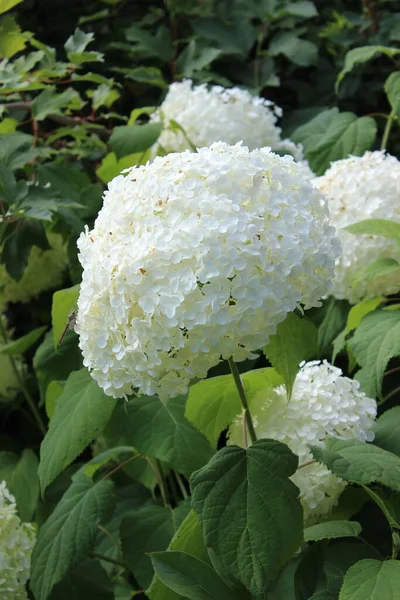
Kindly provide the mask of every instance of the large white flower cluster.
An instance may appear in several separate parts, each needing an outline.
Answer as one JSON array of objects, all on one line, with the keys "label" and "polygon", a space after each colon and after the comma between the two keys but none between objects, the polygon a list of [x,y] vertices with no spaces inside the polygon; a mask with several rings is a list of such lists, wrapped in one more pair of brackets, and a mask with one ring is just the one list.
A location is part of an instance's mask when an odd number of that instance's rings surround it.
[{"label": "large white flower cluster", "polygon": [[267,342],[279,322],[300,303],[306,307],[317,306],[321,297],[328,292],[339,247],[329,220],[325,199],[304,175],[302,168],[289,157],[279,157],[266,148],[251,152],[239,144],[233,147],[221,142],[193,153],[187,152],[156,158],[153,163],[131,169],[126,176],[118,176],[110,184],[93,230],[84,232],[78,241],[83,277],[78,304],[77,330],[86,366],[107,395],[122,397],[136,388],[143,394],[170,397],[186,392],[191,379],[205,377],[209,368],[230,357],[241,362]]},{"label": "large white flower cluster", "polygon": [[1,600],[26,600],[28,596],[25,589],[25,585],[29,577],[30,563],[31,554],[35,541],[35,530],[33,525],[28,523],[21,523],[17,514],[17,510],[14,497],[8,492],[5,481],[0,484],[0,596]]},{"label": "large white flower cluster", "polygon": [[337,260],[335,280],[332,293],[339,299],[347,299],[353,304],[365,298],[396,293],[400,288],[400,279],[399,272],[395,271],[385,276],[368,280],[360,280],[353,284],[361,269],[377,259],[386,258],[393,258],[400,262],[400,248],[395,241],[379,236],[354,235],[344,230],[344,227],[366,219],[377,218],[394,220],[400,222],[400,162],[395,157],[380,151],[367,152],[361,157],[352,157],[334,162],[325,174],[316,180],[316,184],[322,192],[328,196],[332,224],[337,228],[344,252]]},{"label": "large white flower cluster", "polygon": [[[188,79],[172,84],[161,106],[152,116],[152,121],[164,121],[165,127],[154,149],[162,149],[165,153],[182,151],[190,148],[191,144],[197,147],[210,146],[213,142],[223,141],[229,144],[235,144],[241,141],[251,150],[268,146],[275,152],[292,154],[296,160],[301,160],[303,156],[302,147],[287,139],[281,140],[281,128],[277,126],[277,119],[282,116],[282,110],[272,102],[263,98],[253,96],[246,90],[235,87],[226,89],[221,86],[214,86],[209,89],[206,84],[194,86],[192,81]],[[182,127],[183,131],[172,124],[173,120]]]},{"label": "large white flower cluster", "polygon": [[[250,406],[256,432],[258,438],[271,438],[285,443],[299,458],[299,468],[291,478],[300,490],[300,499],[303,505],[305,522],[309,524],[317,522],[321,516],[326,515],[336,503],[346,484],[323,465],[314,461],[308,445],[323,446],[325,439],[329,436],[345,439],[357,439],[361,441],[372,441],[377,407],[375,401],[359,391],[359,383],[341,375],[342,371],[326,362],[312,361],[301,366],[296,378],[291,399],[288,401],[285,387],[270,388],[258,394]],[[242,445],[242,429],[241,418],[230,429],[230,441]]]}]

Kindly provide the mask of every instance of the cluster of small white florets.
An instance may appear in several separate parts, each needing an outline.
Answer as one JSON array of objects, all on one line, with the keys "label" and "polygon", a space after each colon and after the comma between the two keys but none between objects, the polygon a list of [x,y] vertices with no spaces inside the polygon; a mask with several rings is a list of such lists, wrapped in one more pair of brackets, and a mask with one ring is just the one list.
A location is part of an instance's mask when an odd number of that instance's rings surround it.
[{"label": "cluster of small white florets", "polygon": [[339,247],[329,220],[325,199],[303,174],[302,168],[289,157],[279,157],[266,148],[251,152],[239,144],[233,147],[221,142],[193,153],[187,152],[156,158],[153,163],[131,169],[126,176],[119,176],[110,183],[93,230],[84,232],[78,242],[83,273],[79,299],[77,325],[84,362],[94,378],[109,396],[122,397],[137,388],[141,394],[172,397],[185,392],[191,379],[205,377],[208,370],[222,359],[244,360],[266,343],[280,321],[300,303],[306,307],[317,306],[321,297],[328,292]]},{"label": "cluster of small white florets", "polygon": [[[303,505],[305,522],[311,524],[318,521],[320,517],[327,514],[337,502],[346,483],[328,470],[324,465],[314,462],[309,445],[323,446],[325,439],[329,436],[345,439],[357,439],[361,441],[372,441],[377,407],[375,401],[359,391],[359,383],[342,375],[342,371],[326,362],[312,361],[301,366],[295,381],[291,398],[289,402],[285,387],[270,388],[258,394],[251,404],[251,412],[258,438],[272,438],[286,444],[299,458],[299,468],[291,478],[300,490],[300,499]],[[242,445],[242,427],[240,418],[231,428],[230,441]]]},{"label": "cluster of small white florets", "polygon": [[399,271],[394,271],[387,275],[373,279],[354,282],[361,269],[378,259],[393,258],[400,262],[400,248],[394,240],[379,236],[355,235],[345,231],[344,227],[366,219],[374,218],[387,219],[400,222],[400,160],[381,151],[366,152],[362,157],[352,157],[334,162],[325,174],[316,180],[316,185],[328,197],[331,222],[337,229],[343,250],[342,254],[337,260],[335,279],[332,292],[335,297],[355,303],[365,298],[396,293],[400,288],[400,278]]},{"label": "cluster of small white florets", "polygon": [[31,554],[35,541],[35,530],[32,524],[21,522],[17,514],[17,510],[14,497],[8,492],[5,481],[0,484],[0,596],[1,600],[24,600],[28,597],[25,589],[25,585],[29,577],[30,563]]},{"label": "cluster of small white florets", "polygon": [[[165,127],[155,147],[155,153],[159,148],[165,153],[182,151],[190,148],[191,144],[197,147],[210,146],[213,142],[223,141],[232,145],[241,141],[251,150],[263,147],[270,147],[275,152],[291,154],[297,160],[301,160],[303,156],[302,147],[287,139],[281,140],[281,128],[277,126],[277,119],[282,116],[282,110],[272,102],[263,98],[253,96],[246,90],[235,87],[226,89],[221,86],[214,86],[209,89],[205,83],[195,87],[190,79],[172,84],[161,106],[151,117],[152,121],[164,121]],[[183,131],[174,126],[172,120],[182,127]]]}]

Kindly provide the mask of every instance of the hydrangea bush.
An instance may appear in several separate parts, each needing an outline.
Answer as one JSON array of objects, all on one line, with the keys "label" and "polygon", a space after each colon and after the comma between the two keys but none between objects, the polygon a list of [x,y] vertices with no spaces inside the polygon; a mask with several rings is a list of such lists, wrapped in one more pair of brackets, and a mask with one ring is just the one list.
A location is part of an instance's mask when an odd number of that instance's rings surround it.
[{"label": "hydrangea bush", "polygon": [[301,160],[303,156],[302,147],[287,139],[281,139],[281,129],[277,124],[278,118],[282,117],[282,109],[270,101],[260,97],[251,95],[248,90],[233,87],[227,89],[221,86],[213,86],[209,88],[206,84],[195,86],[189,78],[181,82],[176,82],[171,85],[165,98],[158,110],[150,116],[153,122],[163,121],[164,128],[156,144],[154,151],[160,150],[164,153],[178,152],[195,147],[209,146],[215,142],[223,141],[232,145],[242,141],[250,150],[269,146],[273,151],[292,154],[296,160]]},{"label": "hydrangea bush", "polygon": [[24,600],[28,598],[25,587],[25,585],[29,578],[30,564],[30,559],[36,536],[34,526],[29,523],[21,523],[20,519],[17,514],[17,508],[15,503],[15,499],[9,492],[4,481],[0,485],[0,587],[1,597],[5,600]]},{"label": "hydrangea bush", "polygon": [[100,1],[80,3],[42,0],[36,12],[28,0],[0,1],[0,483],[0,600],[181,600],[396,600],[400,586],[399,540],[400,406],[400,260],[399,81],[398,19],[392,3],[295,1],[268,2],[196,0]]}]

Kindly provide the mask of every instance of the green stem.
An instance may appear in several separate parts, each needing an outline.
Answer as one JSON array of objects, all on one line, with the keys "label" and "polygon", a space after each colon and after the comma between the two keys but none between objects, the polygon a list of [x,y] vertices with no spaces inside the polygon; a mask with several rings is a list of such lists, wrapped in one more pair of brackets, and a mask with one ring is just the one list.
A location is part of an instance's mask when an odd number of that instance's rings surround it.
[{"label": "green stem", "polygon": [[[34,417],[38,427],[43,435],[44,437],[46,434],[46,427],[34,400],[32,396],[27,388],[19,371],[12,355],[7,355],[9,359],[14,373],[19,384],[20,390],[24,395],[27,402]],[[7,334],[2,322],[1,315],[0,316],[0,332],[3,339],[6,344],[8,341]]]},{"label": "green stem", "polygon": [[257,439],[255,430],[251,416],[247,400],[241,379],[236,363],[231,358],[227,360],[234,379],[239,395],[242,406],[246,416],[247,425],[252,443],[254,443]]},{"label": "green stem", "polygon": [[396,105],[388,116],[385,128],[383,135],[380,150],[385,152],[388,141],[393,123],[395,119],[395,115],[397,108],[397,102]]},{"label": "green stem", "polygon": [[162,498],[163,502],[166,507],[170,507],[170,503],[168,499],[168,496],[166,482],[165,480],[161,462],[159,459],[156,459],[156,464],[159,476],[159,485]]},{"label": "green stem", "polygon": [[395,388],[392,391],[386,395],[379,404],[383,404],[384,403],[395,395],[399,392],[400,392],[400,386],[399,386]]},{"label": "green stem", "polygon": [[178,484],[179,488],[184,499],[188,499],[188,495],[182,479],[180,475],[180,474],[175,471],[174,470],[174,474]]}]

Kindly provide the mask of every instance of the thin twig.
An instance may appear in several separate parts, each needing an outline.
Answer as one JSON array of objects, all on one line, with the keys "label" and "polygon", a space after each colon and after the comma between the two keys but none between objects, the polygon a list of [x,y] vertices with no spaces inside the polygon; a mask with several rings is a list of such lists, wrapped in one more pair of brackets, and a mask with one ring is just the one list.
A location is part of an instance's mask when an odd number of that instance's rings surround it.
[{"label": "thin twig", "polygon": [[124,563],[115,559],[106,556],[92,551],[91,555],[93,558],[97,558],[98,559],[123,568],[127,570],[129,570],[128,566]]}]

